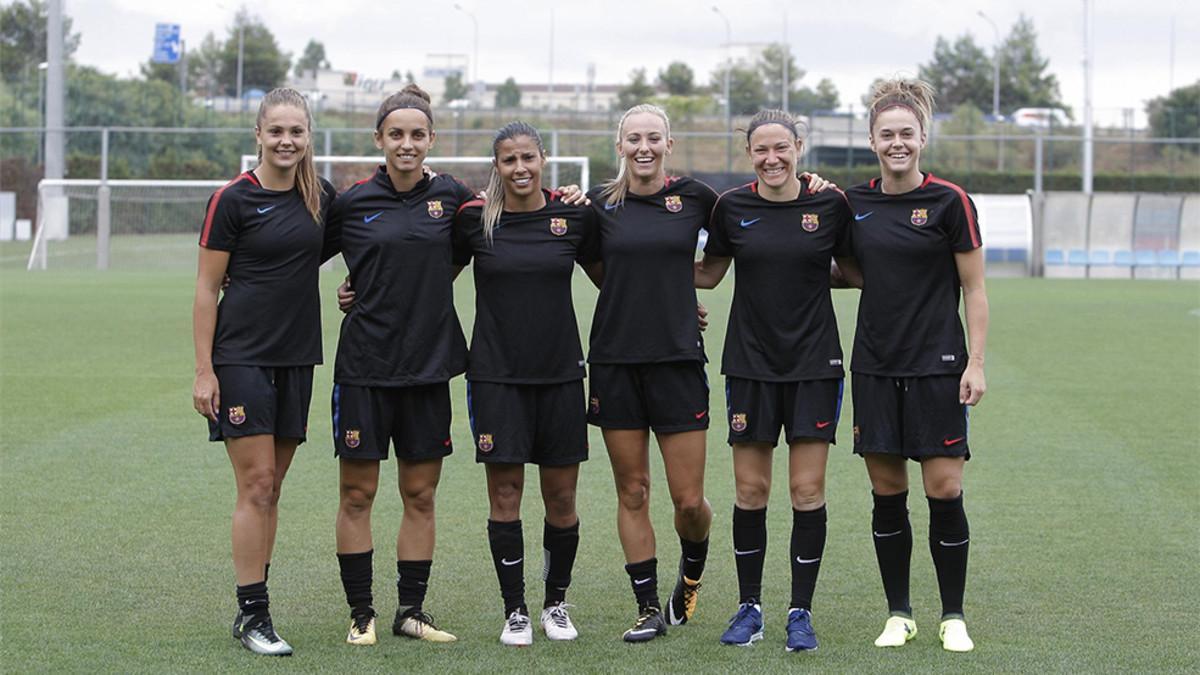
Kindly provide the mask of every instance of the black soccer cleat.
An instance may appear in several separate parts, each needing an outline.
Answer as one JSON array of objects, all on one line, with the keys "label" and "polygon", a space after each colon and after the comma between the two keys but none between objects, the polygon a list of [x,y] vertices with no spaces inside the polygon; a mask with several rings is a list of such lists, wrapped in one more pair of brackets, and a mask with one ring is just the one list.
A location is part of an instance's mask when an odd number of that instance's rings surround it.
[{"label": "black soccer cleat", "polygon": [[667,624],[659,607],[649,606],[642,609],[634,625],[623,633],[623,640],[632,643],[647,642],[667,633]]}]

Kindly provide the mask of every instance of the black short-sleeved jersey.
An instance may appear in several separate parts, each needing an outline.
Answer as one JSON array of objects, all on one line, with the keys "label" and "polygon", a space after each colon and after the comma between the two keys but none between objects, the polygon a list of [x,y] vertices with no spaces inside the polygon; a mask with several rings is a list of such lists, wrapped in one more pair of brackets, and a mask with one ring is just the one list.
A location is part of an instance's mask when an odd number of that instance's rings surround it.
[{"label": "black short-sleeved jersey", "polygon": [[599,225],[599,246],[585,255],[584,262],[603,261],[604,275],[590,336],[589,362],[613,364],[705,360],[696,311],[696,295],[694,285],[694,262],[698,231],[707,225],[717,194],[703,183],[687,177],[668,177],[663,189],[652,195],[627,194],[622,203],[609,206],[601,195],[601,186],[588,191]]},{"label": "black short-sleeved jersey", "polygon": [[[215,192],[209,199],[199,241],[200,247],[230,252],[227,274],[230,280],[218,305],[212,364],[286,367],[321,364],[322,360],[318,279],[320,263],[334,254],[337,236],[336,226],[331,226],[325,214],[320,224],[311,216],[297,190],[275,191],[263,188],[253,172],[245,172]],[[336,191],[327,181],[321,180],[321,211],[326,214]]]},{"label": "black short-sleeved jersey", "polygon": [[456,264],[466,264],[473,255],[475,262],[476,313],[468,361],[467,378],[473,381],[514,384],[549,384],[573,381],[585,377],[584,363],[572,299],[572,272],[583,251],[595,247],[590,241],[595,235],[594,215],[590,209],[563,204],[555,193],[546,192],[547,206],[532,212],[504,212],[493,230],[491,243],[484,236],[482,222],[483,202],[475,201],[464,206],[455,217],[456,255]]},{"label": "black short-sleeved jersey", "polygon": [[954,254],[982,246],[975,205],[963,189],[928,173],[919,187],[902,195],[883,194],[879,178],[850,189],[846,194],[855,213],[851,229],[852,250],[864,275],[864,287],[860,302],[851,369],[857,373],[902,377],[962,373],[967,361],[964,333],[959,316],[960,283]]},{"label": "black short-sleeved jersey", "polygon": [[725,192],[718,201],[711,220],[705,252],[709,255],[734,258],[736,267],[735,286],[722,362],[722,374],[749,379],[780,382],[843,377],[842,354],[829,288],[830,258],[846,248],[851,212],[843,194],[836,190],[810,194],[805,183],[795,201],[775,202],[762,198],[756,182]]},{"label": "black short-sleeved jersey", "polygon": [[453,304],[452,225],[454,212],[474,196],[468,188],[447,174],[424,178],[410,191],[398,194],[383,166],[373,176],[355,184],[334,201],[328,218],[341,226],[341,246],[357,301],[342,322],[333,379],[340,384],[363,386],[414,386],[444,382],[466,370],[466,342]]}]

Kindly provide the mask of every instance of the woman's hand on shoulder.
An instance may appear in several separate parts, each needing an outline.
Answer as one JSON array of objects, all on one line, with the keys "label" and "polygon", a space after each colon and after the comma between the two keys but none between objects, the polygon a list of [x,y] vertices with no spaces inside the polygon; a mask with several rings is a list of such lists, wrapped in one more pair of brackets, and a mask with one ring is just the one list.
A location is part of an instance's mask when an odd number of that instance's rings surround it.
[{"label": "woman's hand on shoulder", "polygon": [[558,187],[556,191],[560,193],[562,203],[572,206],[587,206],[592,203],[584,191],[582,191],[578,185],[574,184]]},{"label": "woman's hand on shoulder", "polygon": [[822,192],[829,189],[837,189],[838,186],[834,183],[825,179],[816,173],[810,172],[801,172],[800,177],[808,182],[808,189],[810,193],[815,193]]}]

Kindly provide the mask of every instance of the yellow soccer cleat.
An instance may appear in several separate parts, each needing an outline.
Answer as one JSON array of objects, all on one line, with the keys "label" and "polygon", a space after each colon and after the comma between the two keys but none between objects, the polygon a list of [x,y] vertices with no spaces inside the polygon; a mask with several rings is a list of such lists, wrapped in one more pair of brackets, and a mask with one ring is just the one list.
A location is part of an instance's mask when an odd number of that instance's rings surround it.
[{"label": "yellow soccer cleat", "polygon": [[890,616],[887,621],[884,629],[874,642],[876,647],[902,647],[917,636],[917,626],[911,618],[900,616]]},{"label": "yellow soccer cleat", "polygon": [[359,646],[369,646],[377,644],[375,615],[373,613],[360,616],[353,617],[346,640],[347,644]]},{"label": "yellow soccer cleat", "polygon": [[448,643],[457,641],[456,636],[438,628],[435,624],[432,616],[422,611],[403,614],[398,612],[393,625],[393,633],[425,641],[440,643]]},{"label": "yellow soccer cleat", "polygon": [[939,636],[943,647],[946,651],[963,653],[973,651],[974,643],[968,634],[964,619],[953,618],[942,621],[939,630]]},{"label": "yellow soccer cleat", "polygon": [[668,604],[667,618],[670,625],[684,625],[695,613],[698,597],[698,592],[701,587],[701,580],[693,580],[680,573]]}]

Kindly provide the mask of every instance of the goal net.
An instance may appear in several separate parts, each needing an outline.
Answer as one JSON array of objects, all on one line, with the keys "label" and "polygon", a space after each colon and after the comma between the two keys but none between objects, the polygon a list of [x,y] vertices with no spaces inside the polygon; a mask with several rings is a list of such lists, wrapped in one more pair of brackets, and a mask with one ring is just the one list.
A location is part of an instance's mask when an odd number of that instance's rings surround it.
[{"label": "goal net", "polygon": [[[194,269],[199,230],[207,200],[226,180],[143,180],[49,179],[39,182],[35,234],[26,269],[69,268]],[[318,172],[327,177],[339,191],[373,173],[383,157],[315,156]],[[476,191],[485,187],[491,164],[491,157],[428,157],[426,162],[435,172],[450,173]],[[546,187],[575,184],[586,190],[590,179],[588,157],[551,157],[542,178]],[[242,157],[242,171],[254,167],[258,160],[253,156]]]}]

